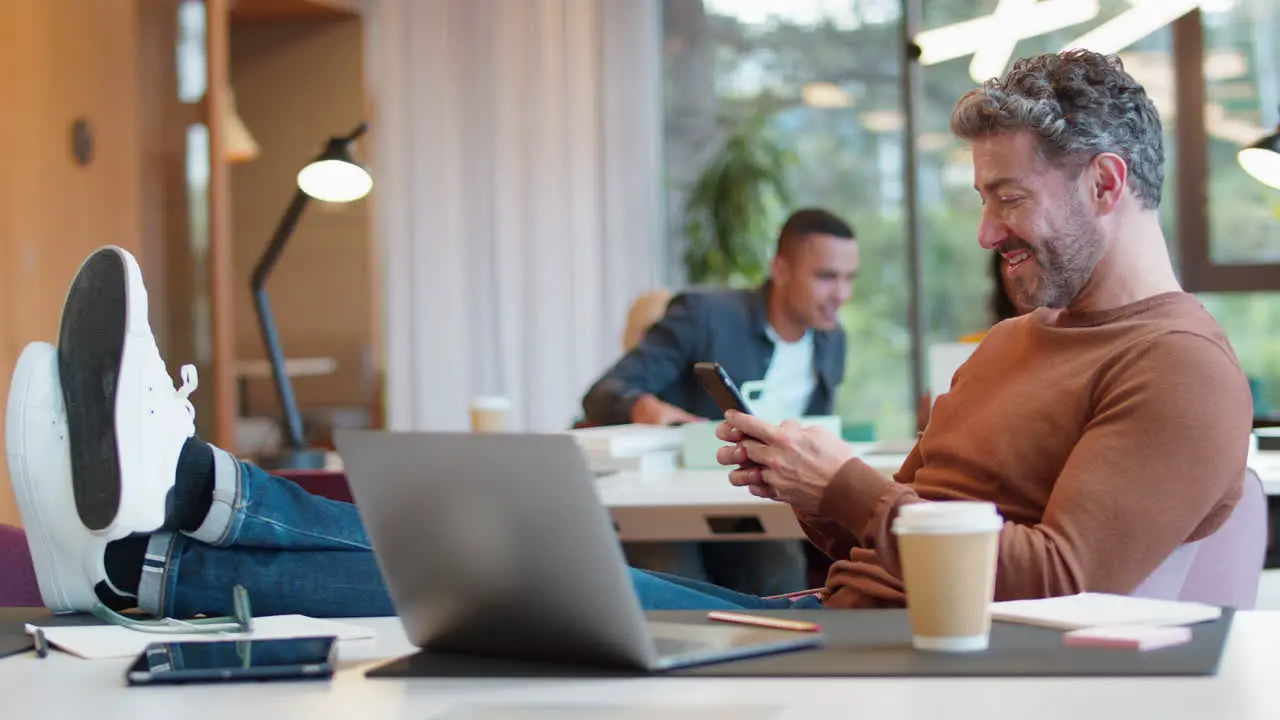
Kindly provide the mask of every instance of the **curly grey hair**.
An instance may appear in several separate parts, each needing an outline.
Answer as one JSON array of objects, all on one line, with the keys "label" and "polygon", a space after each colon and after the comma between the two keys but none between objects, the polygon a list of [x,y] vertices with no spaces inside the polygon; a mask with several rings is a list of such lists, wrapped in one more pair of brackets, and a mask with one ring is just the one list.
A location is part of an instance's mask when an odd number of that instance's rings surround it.
[{"label": "curly grey hair", "polygon": [[1004,78],[993,78],[960,98],[950,118],[951,132],[965,141],[997,133],[1029,130],[1037,134],[1043,158],[1058,166],[1080,161],[1081,167],[1099,152],[1113,153],[1124,159],[1129,169],[1128,186],[1147,210],[1159,207],[1164,176],[1163,133],[1158,111],[1141,84],[1125,71],[1119,57],[1075,49],[1056,54],[1048,54],[1017,60]]}]

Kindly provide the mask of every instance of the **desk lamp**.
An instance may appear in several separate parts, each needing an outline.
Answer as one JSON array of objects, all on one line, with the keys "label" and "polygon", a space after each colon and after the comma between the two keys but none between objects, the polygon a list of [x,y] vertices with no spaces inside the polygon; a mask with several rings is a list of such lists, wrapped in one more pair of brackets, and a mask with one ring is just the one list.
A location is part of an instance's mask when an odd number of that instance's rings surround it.
[{"label": "desk lamp", "polygon": [[1280,189],[1280,126],[1276,131],[1250,146],[1239,151],[1237,159],[1242,168],[1250,175],[1264,184],[1276,189]]},{"label": "desk lamp", "polygon": [[274,381],[285,419],[287,438],[282,454],[263,463],[271,468],[320,469],[324,467],[325,453],[323,449],[308,448],[303,433],[302,423],[265,286],[266,282],[303,212],[312,198],[330,203],[348,203],[362,198],[372,190],[373,180],[368,171],[353,159],[350,150],[351,144],[367,131],[367,123],[362,123],[349,134],[330,138],[322,152],[298,172],[296,180],[297,190],[251,275],[251,286],[254,302]]}]

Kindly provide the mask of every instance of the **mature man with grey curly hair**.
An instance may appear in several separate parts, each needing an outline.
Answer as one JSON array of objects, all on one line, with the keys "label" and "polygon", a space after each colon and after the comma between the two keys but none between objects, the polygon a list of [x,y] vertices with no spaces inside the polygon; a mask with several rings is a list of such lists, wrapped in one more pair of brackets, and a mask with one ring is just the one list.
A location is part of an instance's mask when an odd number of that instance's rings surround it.
[{"label": "mature man with grey curly hair", "polygon": [[[1010,260],[1009,272],[1024,303],[1052,308],[1108,306],[1178,288],[1157,214],[1165,172],[1161,121],[1153,102],[1117,59],[1081,50],[1019,60],[1003,80],[992,80],[962,97],[951,116],[952,133],[972,143],[977,189],[986,207],[979,239],[984,248],[996,250]],[[1097,298],[1097,287],[1080,297],[1097,266],[1109,254],[1140,260],[1122,280],[1104,266],[1100,281],[1114,277],[1117,287]],[[1125,264],[1118,256],[1107,265]],[[1123,287],[1138,283],[1125,294]]]},{"label": "mature man with grey curly hair", "polygon": [[[976,190],[984,206],[977,237],[982,247],[1000,254],[1019,303],[1035,310],[995,325],[935,404],[929,424],[894,480],[884,478],[829,432],[787,424],[778,427],[732,411],[719,428],[721,462],[732,467],[731,482],[792,506],[811,540],[835,560],[819,600],[828,608],[900,606],[905,600],[897,544],[888,529],[906,504],[958,500],[995,502],[1005,521],[1000,539],[995,597],[1001,600],[1067,595],[1084,591],[1131,593],[1183,544],[1202,539],[1220,528],[1241,498],[1252,412],[1248,385],[1226,336],[1196,298],[1178,286],[1158,217],[1164,160],[1160,116],[1147,94],[1114,57],[1076,50],[1018,60],[1003,78],[993,79],[961,97],[952,114],[951,129],[971,146]],[[780,607],[791,601],[745,598],[672,578],[640,578],[640,595],[649,608]]]}]

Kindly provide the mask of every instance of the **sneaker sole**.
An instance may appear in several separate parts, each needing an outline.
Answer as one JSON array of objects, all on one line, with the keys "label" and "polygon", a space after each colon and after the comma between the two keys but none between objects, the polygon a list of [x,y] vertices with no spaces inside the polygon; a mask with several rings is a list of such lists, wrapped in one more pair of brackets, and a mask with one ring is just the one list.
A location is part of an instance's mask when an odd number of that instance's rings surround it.
[{"label": "sneaker sole", "polygon": [[128,285],[125,261],[114,249],[98,250],[84,262],[71,285],[63,310],[58,342],[58,369],[67,416],[72,477],[76,507],[82,522],[89,530],[100,531],[109,528],[118,515],[121,497],[121,477],[115,419],[115,409],[128,323]]}]

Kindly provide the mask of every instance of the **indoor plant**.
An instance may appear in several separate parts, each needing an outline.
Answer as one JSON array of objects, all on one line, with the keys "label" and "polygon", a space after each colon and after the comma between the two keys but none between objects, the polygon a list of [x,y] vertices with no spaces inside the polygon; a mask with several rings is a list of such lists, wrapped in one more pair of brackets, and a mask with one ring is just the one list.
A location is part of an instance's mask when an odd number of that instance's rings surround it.
[{"label": "indoor plant", "polygon": [[791,203],[787,177],[795,156],[768,131],[769,113],[759,112],[737,123],[693,183],[685,201],[683,219],[686,243],[684,261],[690,284],[713,283],[733,286],[758,285],[767,276],[772,244],[782,220]]}]

